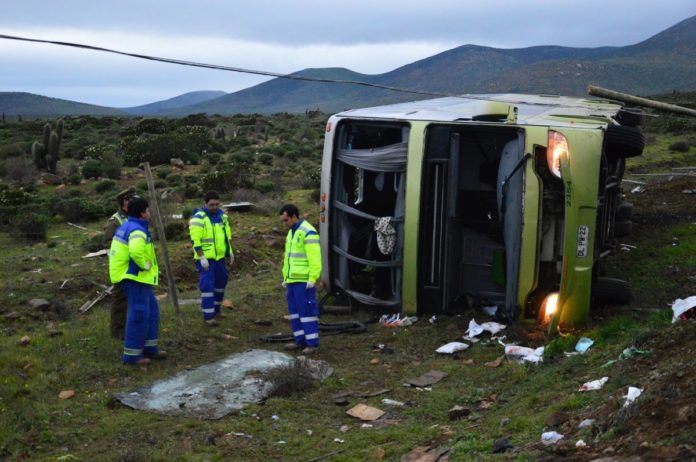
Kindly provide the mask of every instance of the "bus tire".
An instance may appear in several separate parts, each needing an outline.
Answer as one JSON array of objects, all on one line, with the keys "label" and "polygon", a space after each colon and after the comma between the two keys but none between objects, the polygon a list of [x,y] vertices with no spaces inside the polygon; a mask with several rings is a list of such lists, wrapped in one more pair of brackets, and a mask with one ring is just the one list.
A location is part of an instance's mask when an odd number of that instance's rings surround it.
[{"label": "bus tire", "polygon": [[642,125],[644,121],[644,113],[638,108],[634,108],[623,108],[617,113],[616,119],[621,125],[634,127]]},{"label": "bus tire", "polygon": [[620,125],[611,125],[607,127],[604,139],[604,149],[607,155],[611,159],[615,159],[635,157],[641,155],[645,146],[645,138],[640,128]]}]

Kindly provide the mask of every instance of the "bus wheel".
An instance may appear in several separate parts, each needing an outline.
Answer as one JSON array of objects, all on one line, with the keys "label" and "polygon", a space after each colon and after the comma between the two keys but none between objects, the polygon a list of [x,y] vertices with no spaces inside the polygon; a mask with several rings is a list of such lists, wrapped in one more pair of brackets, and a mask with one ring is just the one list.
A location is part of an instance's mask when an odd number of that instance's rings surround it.
[{"label": "bus wheel", "polygon": [[645,138],[640,128],[627,126],[615,125],[609,125],[606,130],[604,141],[604,148],[608,157],[612,159],[628,158],[641,155],[645,146]]}]

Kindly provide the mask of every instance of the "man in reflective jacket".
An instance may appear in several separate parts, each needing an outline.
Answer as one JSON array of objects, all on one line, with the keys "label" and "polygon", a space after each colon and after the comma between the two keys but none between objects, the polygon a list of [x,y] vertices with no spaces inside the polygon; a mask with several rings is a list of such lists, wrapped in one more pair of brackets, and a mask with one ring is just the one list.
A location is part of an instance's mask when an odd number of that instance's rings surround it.
[{"label": "man in reflective jacket", "polygon": [[210,191],[205,194],[204,199],[205,207],[195,210],[189,222],[189,231],[194,253],[194,257],[200,276],[201,307],[205,323],[210,326],[218,325],[217,317],[221,316],[220,308],[224,297],[225,288],[228,281],[228,273],[224,263],[228,259],[231,266],[234,262],[234,255],[231,243],[231,230],[228,217],[220,208],[220,195],[215,191]]},{"label": "man in reflective jacket", "polygon": [[[128,221],[128,217],[127,213],[129,201],[137,195],[135,189],[131,187],[120,192],[116,197],[116,201],[118,204],[118,210],[108,219],[104,228],[103,241],[104,248],[109,249],[116,231],[122,224]],[[125,293],[121,290],[117,288],[113,293],[110,316],[110,331],[112,336],[120,340],[124,339],[127,314],[127,299]]]},{"label": "man in reflective jacket", "polygon": [[134,198],[129,202],[128,213],[129,219],[117,229],[111,244],[109,258],[109,270],[111,282],[119,285],[128,298],[128,308],[123,357],[123,362],[127,364],[148,364],[151,359],[164,359],[165,353],[158,350],[159,309],[153,288],[158,284],[158,266],[153,242],[148,227],[149,213],[148,204],[143,198]]},{"label": "man in reflective jacket", "polygon": [[298,349],[303,348],[302,353],[309,354],[315,352],[319,345],[318,324],[319,309],[316,298],[316,285],[319,279],[321,271],[321,256],[319,242],[319,236],[315,228],[305,220],[299,217],[299,210],[295,205],[287,204],[282,207],[279,213],[281,222],[289,229],[286,239],[283,267],[283,280],[282,284],[286,289],[286,295],[295,344],[287,344],[285,349]]}]

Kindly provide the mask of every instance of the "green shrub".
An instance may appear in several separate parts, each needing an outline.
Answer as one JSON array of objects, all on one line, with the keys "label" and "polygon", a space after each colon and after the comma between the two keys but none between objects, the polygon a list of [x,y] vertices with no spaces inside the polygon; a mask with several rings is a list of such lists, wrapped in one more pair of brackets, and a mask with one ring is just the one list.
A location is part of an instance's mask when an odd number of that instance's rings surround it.
[{"label": "green shrub", "polygon": [[101,164],[102,162],[102,166],[103,174],[107,177],[113,179],[119,179],[121,175],[121,171],[123,163],[121,159],[119,159],[113,151],[108,151],[103,154]]},{"label": "green shrub", "polygon": [[65,181],[69,184],[74,185],[78,185],[81,183],[82,177],[79,173],[69,174],[65,179]]},{"label": "green shrub", "polygon": [[166,238],[169,240],[179,240],[187,236],[187,227],[185,221],[173,221],[168,223],[164,225]]},{"label": "green shrub", "polygon": [[168,167],[164,167],[162,168],[158,168],[156,171],[156,176],[161,179],[165,179],[170,175],[171,171],[172,170]]},{"label": "green shrub", "polygon": [[90,221],[108,217],[112,214],[115,208],[115,204],[111,200],[103,199],[98,199],[94,200],[81,195],[80,197],[70,197],[55,199],[50,204],[50,210],[55,215],[62,215],[67,221],[78,222]]},{"label": "green shrub", "polygon": [[100,232],[90,237],[85,238],[83,242],[83,248],[88,252],[96,252],[104,248],[104,234]]},{"label": "green shrub", "polygon": [[159,179],[154,181],[154,187],[158,189],[166,188],[168,185],[166,181],[161,179]]},{"label": "green shrub", "polygon": [[101,163],[98,161],[93,159],[89,159],[83,164],[82,169],[82,175],[85,179],[96,178],[102,176],[103,172]]},{"label": "green shrub", "polygon": [[307,172],[302,178],[301,183],[301,187],[304,189],[320,188],[321,182],[321,168],[316,168]]},{"label": "green shrub", "polygon": [[274,158],[272,154],[265,153],[261,153],[258,157],[259,164],[260,163],[264,165],[272,165],[273,161],[273,157]]},{"label": "green shrub", "polygon": [[217,165],[220,161],[222,156],[218,153],[210,153],[205,156],[205,159],[212,165]]},{"label": "green shrub", "polygon": [[10,220],[8,229],[8,233],[13,237],[20,237],[32,240],[45,240],[48,227],[48,219],[45,215],[33,213],[16,213]]},{"label": "green shrub", "polygon": [[112,180],[104,180],[97,182],[94,186],[94,191],[97,193],[101,194],[105,192],[113,189],[116,187],[116,183]]},{"label": "green shrub", "polygon": [[0,159],[6,159],[12,157],[16,157],[25,155],[25,151],[22,147],[20,143],[13,143],[1,146],[0,147]]},{"label": "green shrub", "polygon": [[264,194],[268,193],[274,190],[275,186],[274,182],[270,180],[257,180],[254,185],[254,189]]},{"label": "green shrub", "polygon": [[167,184],[171,186],[177,186],[182,184],[183,183],[183,179],[181,175],[174,174],[176,175],[169,175],[166,179]]}]

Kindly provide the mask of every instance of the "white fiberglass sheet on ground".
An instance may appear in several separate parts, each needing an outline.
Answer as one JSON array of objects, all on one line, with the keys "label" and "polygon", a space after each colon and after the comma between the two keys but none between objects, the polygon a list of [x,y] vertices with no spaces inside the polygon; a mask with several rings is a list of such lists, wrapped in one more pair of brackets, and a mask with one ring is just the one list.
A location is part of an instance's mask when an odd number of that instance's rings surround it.
[{"label": "white fiberglass sheet on ground", "polygon": [[[220,419],[232,411],[241,409],[250,403],[255,403],[267,398],[272,390],[272,385],[258,376],[262,374],[248,374],[257,371],[262,373],[274,368],[291,366],[296,358],[279,352],[256,349],[231,355],[222,360],[193,369],[181,372],[173,377],[161,380],[132,392],[119,393],[114,396],[124,404],[133,408],[173,416],[184,416],[208,419]],[[319,380],[323,380],[332,374],[332,369],[320,361],[306,360],[312,376]]]}]

